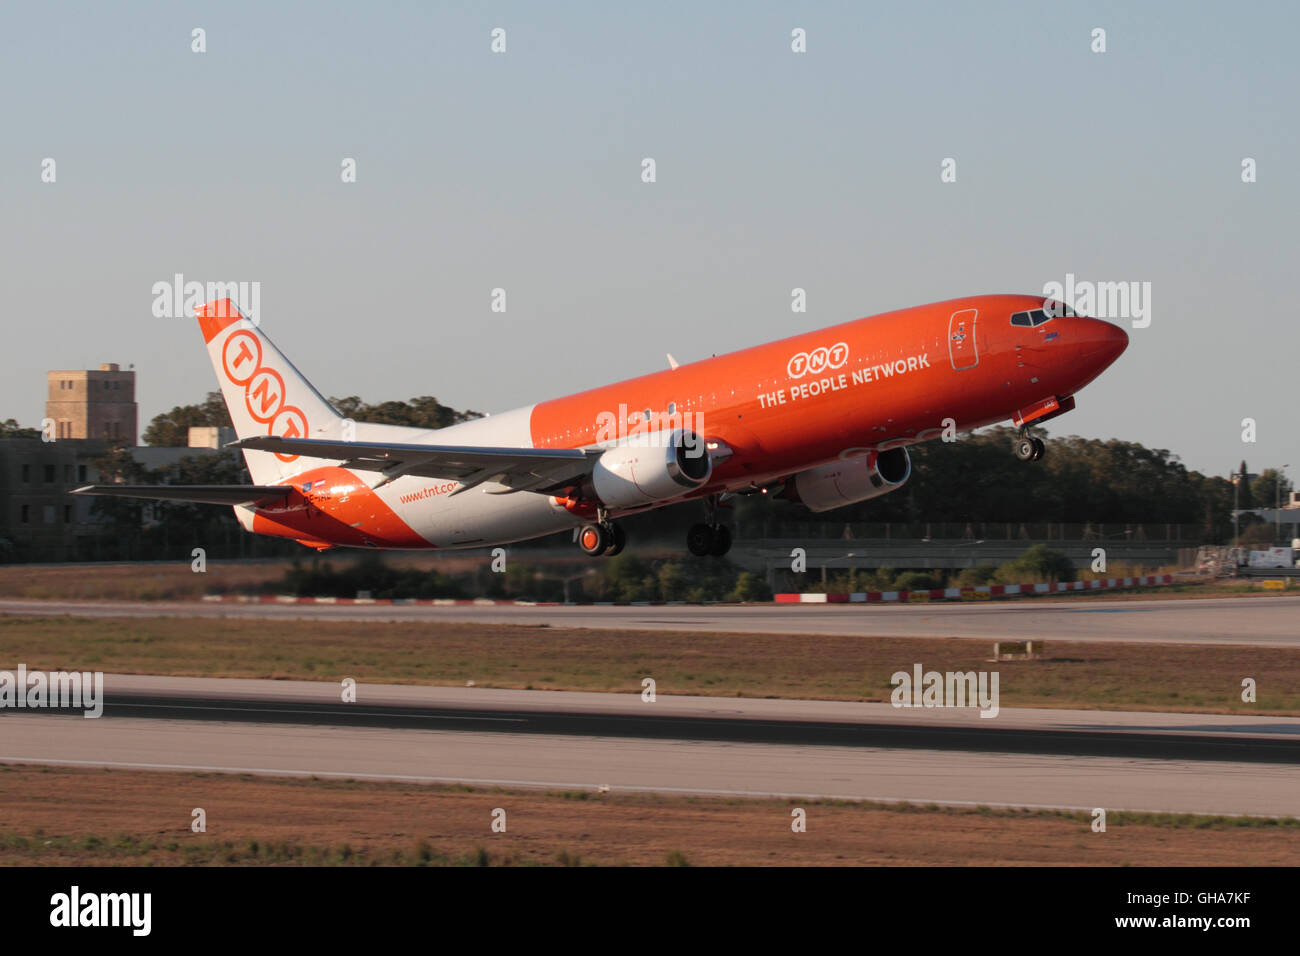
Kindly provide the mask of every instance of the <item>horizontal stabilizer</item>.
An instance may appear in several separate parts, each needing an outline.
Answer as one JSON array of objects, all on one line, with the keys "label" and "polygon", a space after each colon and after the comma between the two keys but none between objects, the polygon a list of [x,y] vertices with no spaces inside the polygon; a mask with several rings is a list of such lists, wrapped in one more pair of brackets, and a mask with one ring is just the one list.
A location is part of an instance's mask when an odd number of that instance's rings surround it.
[{"label": "horizontal stabilizer", "polygon": [[222,505],[252,504],[284,498],[293,489],[286,485],[263,486],[251,485],[143,485],[109,484],[84,486],[75,490],[71,494],[108,496]]}]

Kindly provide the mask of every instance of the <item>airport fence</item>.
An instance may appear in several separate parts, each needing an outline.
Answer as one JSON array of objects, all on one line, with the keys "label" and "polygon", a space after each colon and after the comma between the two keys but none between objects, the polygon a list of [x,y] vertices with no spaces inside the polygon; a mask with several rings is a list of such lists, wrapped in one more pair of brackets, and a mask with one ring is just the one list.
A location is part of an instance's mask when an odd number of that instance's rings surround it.
[{"label": "airport fence", "polygon": [[1049,542],[1090,541],[1183,542],[1183,546],[1196,546],[1205,540],[1205,526],[1198,524],[1150,523],[953,522],[844,522],[822,521],[764,521],[749,532],[748,537],[791,539],[800,538],[816,540],[838,539],[847,540],[869,539],[900,540],[998,541]]}]

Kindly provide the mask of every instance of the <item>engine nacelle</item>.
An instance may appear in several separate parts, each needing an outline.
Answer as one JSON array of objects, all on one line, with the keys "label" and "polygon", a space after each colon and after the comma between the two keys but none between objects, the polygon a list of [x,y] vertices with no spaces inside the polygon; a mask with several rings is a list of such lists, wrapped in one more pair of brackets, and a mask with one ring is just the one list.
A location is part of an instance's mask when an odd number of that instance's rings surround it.
[{"label": "engine nacelle", "polygon": [[910,476],[910,458],[905,448],[898,447],[889,450],[845,459],[798,473],[787,486],[786,496],[803,503],[813,512],[823,512],[883,495],[901,486]]},{"label": "engine nacelle", "polygon": [[604,506],[615,509],[634,507],[678,497],[706,483],[711,476],[712,462],[701,436],[684,429],[650,433],[606,450],[596,462],[592,475],[592,482],[597,497]]}]

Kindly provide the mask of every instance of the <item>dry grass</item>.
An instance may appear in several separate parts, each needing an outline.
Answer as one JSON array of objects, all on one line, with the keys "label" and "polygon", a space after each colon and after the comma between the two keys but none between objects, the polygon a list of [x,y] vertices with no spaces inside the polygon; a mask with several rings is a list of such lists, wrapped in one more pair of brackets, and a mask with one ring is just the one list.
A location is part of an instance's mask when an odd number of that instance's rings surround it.
[{"label": "dry grass", "polygon": [[[1,667],[92,670],[159,675],[365,681],[458,686],[472,679],[477,686],[639,693],[643,677],[653,676],[661,694],[864,700],[888,700],[891,674],[920,662],[929,670],[987,670],[991,642],[971,639],[616,631],[455,623],[153,618],[147,619],[0,618]],[[1001,706],[1300,715],[1300,650],[1212,645],[1157,645],[1048,642],[1046,659],[999,663]],[[1242,678],[1255,678],[1259,702],[1249,705],[1240,700]]]},{"label": "dry grass", "polygon": [[[268,582],[280,582],[293,563],[287,559],[260,559],[256,560],[208,562],[204,574],[194,573],[190,561],[126,563],[118,564],[22,565],[0,566],[0,597],[51,600],[196,600],[209,593],[256,593]],[[445,574],[468,572],[484,565],[487,559],[470,555],[395,555],[385,556],[385,562],[394,567],[415,567],[426,570],[437,570]],[[358,561],[360,554],[325,557],[336,568]]]},{"label": "dry grass", "polygon": [[[1295,822],[1261,819],[1110,813],[1106,833],[1094,833],[1086,813],[895,806],[838,802],[671,798],[634,794],[569,793],[116,770],[109,771],[0,765],[0,858],[9,865],[167,864],[222,865],[312,864],[385,865],[682,865],[1055,865],[1216,866],[1291,865],[1300,857],[1300,828]],[[791,809],[798,804],[807,811],[807,833],[791,832]],[[192,809],[206,811],[207,833],[191,832]],[[507,832],[491,833],[492,810],[506,810]]]}]

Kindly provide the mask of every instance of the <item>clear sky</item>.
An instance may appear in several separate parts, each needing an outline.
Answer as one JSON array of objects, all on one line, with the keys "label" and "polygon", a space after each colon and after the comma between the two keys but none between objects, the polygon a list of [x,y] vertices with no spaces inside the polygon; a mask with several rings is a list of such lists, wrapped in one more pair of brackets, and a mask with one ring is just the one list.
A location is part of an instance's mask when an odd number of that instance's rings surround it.
[{"label": "clear sky", "polygon": [[[154,318],[152,285],[181,272],[188,280],[260,281],[262,327],[323,393],[376,401],[431,394],[450,406],[494,412],[658,369],[669,350],[682,362],[882,311],[968,294],[1039,291],[1065,279],[1151,282],[1151,326],[1130,330],[1131,348],[1050,430],[1166,447],[1203,472],[1300,463],[1298,314],[1286,294],[1297,282],[1300,175],[1300,3],[459,3],[10,3],[1,6],[0,256],[4,282],[0,417],[40,422],[46,369],[135,363],[142,421],[217,387],[193,319]],[[807,313],[790,312],[794,286],[807,289]],[[1240,441],[1244,417],[1258,420],[1258,442]],[[494,287],[506,289],[507,313],[489,311]],[[641,182],[642,158],[656,159],[657,183]],[[357,182],[340,182],[344,157],[357,160]],[[806,29],[807,53],[791,52],[792,29]],[[957,160],[957,182],[939,181],[944,158]],[[1244,157],[1257,161],[1257,183],[1241,182]],[[490,32],[506,30],[506,53],[492,54]],[[193,28],[206,30],[206,53],[191,52]],[[1106,53],[1091,52],[1095,27],[1106,29]],[[41,182],[44,158],[56,160],[56,183]]]}]

